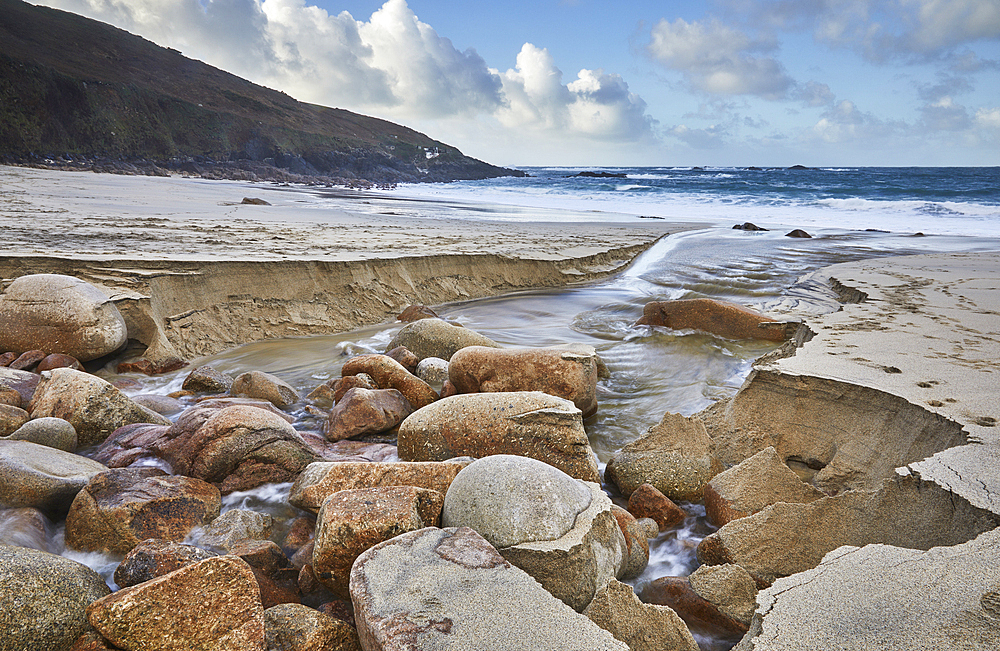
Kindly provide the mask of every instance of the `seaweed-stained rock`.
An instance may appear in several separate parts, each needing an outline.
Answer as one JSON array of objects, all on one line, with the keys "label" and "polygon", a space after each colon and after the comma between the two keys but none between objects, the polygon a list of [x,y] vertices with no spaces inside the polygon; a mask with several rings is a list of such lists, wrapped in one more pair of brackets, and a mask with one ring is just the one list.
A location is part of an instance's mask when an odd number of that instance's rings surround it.
[{"label": "seaweed-stained rock", "polygon": [[239,490],[247,490],[266,483],[292,481],[309,463],[318,460],[318,456],[287,421],[267,411],[249,406],[233,406],[217,410],[198,408],[183,413],[165,435],[171,439],[159,446],[159,451],[176,473],[198,478],[214,484],[225,494]]},{"label": "seaweed-stained rock", "polygon": [[350,586],[360,640],[365,651],[405,648],[415,649],[517,649],[521,651],[547,651],[566,647],[568,640],[575,651],[626,650],[627,646],[552,596],[527,574],[505,561],[488,542],[469,528],[447,529],[424,528],[382,543],[361,554],[352,569]]},{"label": "seaweed-stained rock", "polygon": [[630,651],[698,651],[699,646],[683,620],[669,607],[641,602],[631,587],[613,579],[609,584],[599,591],[583,614],[603,629],[608,631],[617,639],[627,644]]},{"label": "seaweed-stained rock", "polygon": [[183,390],[199,393],[227,393],[232,387],[234,381],[233,377],[210,366],[202,366],[191,371],[185,379],[182,385]]},{"label": "seaweed-stained rock", "polygon": [[449,363],[449,379],[459,393],[530,391],[539,391],[570,400],[582,411],[585,418],[597,411],[596,384],[598,377],[596,354],[591,346],[578,350],[550,348],[504,348],[469,346],[455,353]]},{"label": "seaweed-stained rock", "polygon": [[118,428],[132,423],[146,423],[170,425],[170,420],[137,404],[105,380],[81,371],[65,368],[53,369],[39,384],[31,401],[30,412],[32,418],[53,417],[61,418],[72,424],[76,430],[79,447],[87,447],[101,443]]},{"label": "seaweed-stained rock", "polygon": [[38,364],[34,372],[39,373],[57,368],[67,367],[77,370],[83,369],[80,361],[71,356],[58,353],[52,353],[43,358]]},{"label": "seaweed-stained rock", "polygon": [[139,459],[158,457],[157,449],[168,440],[167,433],[171,428],[170,426],[139,423],[121,427],[114,431],[94,452],[94,459],[112,468],[128,467]]},{"label": "seaweed-stained rock", "polygon": [[217,651],[264,651],[264,617],[259,591],[251,568],[241,559],[231,556],[220,556],[207,559],[138,585],[126,588],[96,601],[87,608],[87,619],[102,636],[121,648],[130,651],[179,651],[195,649]]},{"label": "seaweed-stained rock", "polygon": [[402,328],[392,339],[385,350],[390,350],[398,346],[404,346],[416,355],[421,360],[428,357],[437,357],[448,361],[456,351],[468,346],[476,346],[501,347],[496,343],[482,335],[464,327],[453,325],[438,318],[425,318],[413,322]]},{"label": "seaweed-stained rock", "polygon": [[705,488],[705,505],[708,518],[716,526],[721,527],[732,520],[753,514],[776,502],[807,503],[826,496],[821,491],[801,481],[798,475],[785,465],[773,447],[768,447],[746,460],[714,477]]},{"label": "seaweed-stained rock", "polygon": [[360,388],[355,388],[346,392],[331,410],[325,423],[323,432],[326,439],[333,442],[358,436],[388,431],[399,425],[407,416],[413,412],[413,408],[407,399],[396,389],[383,389],[371,390]]},{"label": "seaweed-stained rock", "polygon": [[44,417],[30,420],[26,422],[5,438],[12,440],[19,440],[28,441],[67,452],[74,453],[77,448],[77,436],[76,431],[72,424],[60,418]]},{"label": "seaweed-stained rock", "polygon": [[462,456],[478,458],[500,454],[518,455],[536,459],[558,468],[573,477],[587,481],[599,481],[596,460],[583,426],[582,413],[570,401],[539,392],[512,392],[508,393],[463,394],[443,399],[411,414],[400,426],[398,438],[399,457],[404,461],[439,461]]},{"label": "seaweed-stained rock", "polygon": [[291,505],[316,514],[327,497],[338,491],[387,486],[411,486],[433,490],[445,495],[455,477],[469,463],[467,459],[457,459],[444,462],[313,462],[296,479],[287,498]]},{"label": "seaweed-stained rock", "polygon": [[409,486],[395,486],[341,491],[328,496],[318,514],[312,559],[312,565],[317,578],[336,594],[345,597],[349,596],[348,586],[352,564],[359,555],[370,547],[406,532],[438,525],[444,497],[439,492]]},{"label": "seaweed-stained rock", "polygon": [[34,507],[53,515],[58,516],[66,512],[79,491],[97,474],[107,470],[107,466],[84,457],[27,441],[0,440],[0,498],[0,503],[10,507]]},{"label": "seaweed-stained rock", "polygon": [[964,499],[932,483],[908,476],[885,480],[878,490],[854,490],[832,497],[825,497],[806,504],[776,503],[751,516],[732,521],[703,540],[698,547],[698,559],[704,564],[736,563],[749,572],[760,586],[770,585],[775,579],[816,567],[826,554],[843,545],[889,544],[921,549],[959,544],[1000,525],[1000,516],[972,506]]},{"label": "seaweed-stained rock", "polygon": [[142,541],[128,552],[115,570],[113,577],[116,584],[121,588],[133,586],[170,573],[181,568],[218,555],[213,552],[190,545],[156,538],[151,538]]},{"label": "seaweed-stained rock", "polygon": [[66,545],[79,550],[127,553],[144,539],[157,538],[180,542],[197,526],[205,524],[218,516],[222,504],[218,490],[210,484],[193,478],[167,474],[155,468],[123,468],[109,470],[94,476],[74,500],[66,519]]},{"label": "seaweed-stained rock", "polygon": [[411,373],[397,361],[386,355],[369,354],[355,357],[347,361],[343,366],[341,372],[344,377],[364,373],[371,377],[381,389],[394,389],[400,392],[414,408],[418,409],[432,403],[438,399],[438,395],[428,384]]},{"label": "seaweed-stained rock", "polygon": [[657,578],[643,586],[640,596],[643,602],[669,607],[686,623],[690,630],[702,634],[706,633],[718,638],[723,638],[734,644],[748,629],[747,623],[736,619],[721,610],[719,606],[705,598],[695,591],[688,577],[665,576]]},{"label": "seaweed-stained rock", "polygon": [[24,352],[16,359],[10,363],[9,368],[16,370],[32,370],[46,357],[46,353],[40,350],[30,350]]},{"label": "seaweed-stained rock", "polygon": [[629,497],[628,510],[635,518],[648,518],[653,520],[657,525],[659,532],[682,524],[687,517],[687,513],[661,492],[650,484],[646,483],[635,489]]},{"label": "seaweed-stained rock", "polygon": [[672,500],[696,501],[701,500],[705,484],[721,470],[721,465],[712,453],[711,440],[700,420],[667,412],[658,425],[651,427],[646,434],[625,446],[615,454],[606,467],[605,478],[615,484],[624,495],[629,496],[641,485],[648,483]]},{"label": "seaweed-stained rock", "polygon": [[0,651],[65,651],[86,628],[85,610],[89,604],[110,593],[108,586],[96,572],[76,561],[42,551],[20,547],[0,545],[0,631]]},{"label": "seaweed-stained rock", "polygon": [[700,596],[715,605],[722,613],[747,626],[749,625],[756,606],[757,587],[752,577],[741,566],[730,564],[709,566],[705,565],[701,566],[688,577],[692,589]]},{"label": "seaweed-stained rock", "polygon": [[291,386],[276,376],[260,371],[248,371],[235,378],[229,390],[232,396],[266,400],[278,407],[288,407],[299,400],[299,395]]},{"label": "seaweed-stained rock", "polygon": [[287,603],[276,605],[264,611],[266,644],[268,651],[362,651],[356,630],[352,626],[341,620],[304,605]]},{"label": "seaweed-stained rock", "polygon": [[934,651],[994,650],[1000,645],[1000,528],[957,546],[943,546],[924,551],[877,544],[860,547],[844,546],[826,555],[819,567],[781,579],[758,596],[759,606],[750,630],[736,648],[740,651],[797,651],[803,649],[830,649],[840,651],[864,651],[882,648]]},{"label": "seaweed-stained rock", "polygon": [[758,339],[780,342],[786,340],[784,324],[743,306],[712,299],[684,299],[680,300],[650,302],[645,305],[642,316],[635,325],[660,326],[676,330],[697,330],[729,339]]},{"label": "seaweed-stained rock", "polygon": [[51,353],[61,353],[72,356],[81,361],[87,361],[112,353],[126,343],[127,331],[124,319],[110,299],[94,286],[74,277],[52,274],[34,274],[16,278],[0,298],[0,349],[21,351],[39,349]]}]

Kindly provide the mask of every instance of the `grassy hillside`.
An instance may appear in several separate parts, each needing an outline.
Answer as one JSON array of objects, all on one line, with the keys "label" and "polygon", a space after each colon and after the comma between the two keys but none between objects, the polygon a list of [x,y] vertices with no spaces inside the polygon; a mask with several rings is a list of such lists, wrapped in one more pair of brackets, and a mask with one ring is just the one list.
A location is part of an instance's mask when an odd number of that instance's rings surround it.
[{"label": "grassy hillside", "polygon": [[253,169],[266,176],[270,167],[278,178],[296,175],[367,179],[378,182],[483,178],[515,173],[465,156],[455,148],[394,123],[341,110],[299,102],[281,92],[262,87],[111,26],[70,13],[32,5],[16,0],[0,0],[0,160],[29,163],[49,159],[141,162],[219,175],[219,169]]}]

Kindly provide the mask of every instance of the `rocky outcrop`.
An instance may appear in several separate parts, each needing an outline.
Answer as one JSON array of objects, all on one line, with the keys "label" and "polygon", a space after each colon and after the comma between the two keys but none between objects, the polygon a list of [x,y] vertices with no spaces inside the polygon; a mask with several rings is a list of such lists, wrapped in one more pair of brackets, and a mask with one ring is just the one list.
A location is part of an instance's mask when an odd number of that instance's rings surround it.
[{"label": "rocky outcrop", "polygon": [[81,361],[87,361],[112,353],[125,344],[127,334],[125,321],[112,301],[93,285],[77,278],[55,274],[24,275],[14,280],[0,297],[0,350],[28,351],[37,349],[49,353],[60,353],[71,356]]},{"label": "rocky outcrop", "polygon": [[757,339],[780,342],[787,339],[785,324],[742,306],[712,299],[686,299],[669,301],[656,301],[648,303],[644,306],[643,315],[634,325],[660,326],[676,330],[697,330],[729,339]]},{"label": "rocky outcrop", "polygon": [[469,456],[477,458],[498,454],[512,454],[537,459],[562,470],[574,478],[599,482],[596,460],[583,427],[581,412],[569,401],[539,392],[513,392],[509,393],[467,394],[445,398],[412,414],[400,425],[398,441],[400,459],[408,461],[443,461],[454,457]]},{"label": "rocky outcrop", "polygon": [[406,647],[414,649],[457,648],[497,649],[513,646],[525,651],[546,651],[564,647],[569,639],[577,651],[614,650],[625,651],[628,647],[551,595],[526,573],[510,564],[483,538],[469,528],[443,529],[427,528],[399,536],[372,548],[358,558],[351,571],[351,593],[360,640],[365,651]]},{"label": "rocky outcrop", "polygon": [[457,350],[470,346],[501,347],[496,343],[482,335],[464,327],[454,325],[437,318],[428,318],[415,321],[402,328],[393,338],[387,346],[386,350],[390,350],[398,346],[405,346],[421,360],[430,357],[436,357],[449,361]]}]

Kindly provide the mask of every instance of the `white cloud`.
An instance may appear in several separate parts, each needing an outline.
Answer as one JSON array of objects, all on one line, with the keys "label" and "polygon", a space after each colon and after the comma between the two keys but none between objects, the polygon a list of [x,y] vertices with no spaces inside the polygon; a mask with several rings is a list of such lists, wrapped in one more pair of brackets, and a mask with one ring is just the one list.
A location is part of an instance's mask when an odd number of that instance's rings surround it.
[{"label": "white cloud", "polygon": [[843,100],[824,113],[821,118],[812,128],[813,136],[827,143],[852,143],[872,147],[874,142],[905,132],[905,125],[897,122],[884,121],[869,113],[860,111],[850,100]]},{"label": "white cloud", "polygon": [[672,22],[662,18],[651,30],[651,40],[647,47],[650,55],[666,67],[682,72],[692,87],[701,91],[717,95],[752,95],[771,100],[785,98],[795,82],[776,59],[758,55],[776,50],[776,45],[772,40],[751,38],[744,33],[726,26],[714,19],[708,22],[688,22],[680,18]]},{"label": "white cloud", "polygon": [[981,108],[977,110],[975,117],[975,124],[980,128],[994,131],[1000,134],[1000,108]]},{"label": "white cloud", "polygon": [[715,125],[705,128],[690,128],[685,125],[676,125],[667,132],[672,136],[680,140],[695,149],[718,149],[726,145],[725,138],[727,134],[725,128]]},{"label": "white cloud", "polygon": [[936,102],[924,105],[920,110],[922,115],[921,123],[924,128],[933,131],[964,131],[972,125],[972,121],[968,114],[966,107],[955,103],[950,96],[944,96]]},{"label": "white cloud", "polygon": [[835,100],[835,96],[827,84],[811,81],[797,87],[794,92],[795,99],[799,100],[807,107],[814,107],[829,106],[833,104]]}]

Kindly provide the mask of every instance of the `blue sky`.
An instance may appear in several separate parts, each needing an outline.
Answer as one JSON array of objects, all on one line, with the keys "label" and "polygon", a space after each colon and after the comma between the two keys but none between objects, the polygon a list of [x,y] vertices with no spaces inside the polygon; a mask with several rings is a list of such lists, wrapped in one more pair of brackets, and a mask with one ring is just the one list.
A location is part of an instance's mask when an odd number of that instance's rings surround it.
[{"label": "blue sky", "polygon": [[490,162],[508,165],[1000,165],[1000,0],[712,0],[705,2],[558,0],[479,2],[444,0],[46,0],[41,3],[105,21],[266,86],[283,90],[300,100],[344,108],[400,122]]}]

